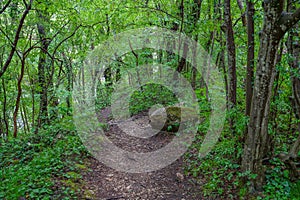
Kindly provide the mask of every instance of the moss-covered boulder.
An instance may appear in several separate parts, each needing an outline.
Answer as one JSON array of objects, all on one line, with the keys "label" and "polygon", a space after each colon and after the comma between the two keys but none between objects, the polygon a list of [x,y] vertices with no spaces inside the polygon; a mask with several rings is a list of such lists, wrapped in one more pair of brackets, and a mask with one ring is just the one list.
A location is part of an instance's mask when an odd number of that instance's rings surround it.
[{"label": "moss-covered boulder", "polygon": [[153,129],[170,132],[177,132],[180,126],[181,125],[185,126],[187,122],[191,122],[197,120],[198,118],[196,111],[194,109],[186,107],[172,106],[167,106],[169,107],[160,108],[154,111],[150,114],[150,124]]}]

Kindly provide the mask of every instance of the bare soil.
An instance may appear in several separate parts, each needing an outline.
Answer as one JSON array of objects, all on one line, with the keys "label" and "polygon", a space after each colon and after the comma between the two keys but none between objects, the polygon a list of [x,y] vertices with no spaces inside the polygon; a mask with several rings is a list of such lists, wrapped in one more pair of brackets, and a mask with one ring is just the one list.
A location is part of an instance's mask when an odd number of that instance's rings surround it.
[{"label": "bare soil", "polygon": [[[106,166],[99,161],[93,158],[88,158],[88,163],[90,170],[84,173],[85,191],[89,191],[83,194],[83,199],[110,200],[197,200],[204,199],[201,193],[201,187],[193,182],[191,177],[184,176],[183,167],[184,163],[182,157],[172,164],[160,170],[147,173],[127,173],[118,171]],[[109,108],[102,110],[99,116],[99,120],[103,122],[107,122],[109,126],[105,133],[108,138],[116,145],[124,150],[140,152],[148,152],[156,150],[169,143],[173,136],[165,132],[161,132],[147,139],[130,136],[122,131],[118,126],[111,118],[111,112]],[[148,123],[148,113],[141,113],[132,117],[135,123],[141,127]]]}]

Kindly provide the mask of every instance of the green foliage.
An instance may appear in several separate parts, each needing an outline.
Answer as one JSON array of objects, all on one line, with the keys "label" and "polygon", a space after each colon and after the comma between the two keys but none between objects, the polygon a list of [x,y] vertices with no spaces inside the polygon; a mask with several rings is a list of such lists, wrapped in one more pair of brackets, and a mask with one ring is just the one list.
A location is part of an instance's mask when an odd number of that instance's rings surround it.
[{"label": "green foliage", "polygon": [[0,199],[17,199],[24,196],[27,199],[46,199],[69,197],[75,198],[75,193],[71,191],[66,192],[64,191],[54,191],[53,188],[57,181],[55,177],[60,176],[70,179],[78,178],[79,175],[73,171],[80,170],[79,165],[82,165],[82,159],[86,152],[78,136],[75,135],[75,132],[70,131],[70,123],[62,121],[62,123],[49,126],[40,131],[38,135],[25,135],[19,139],[13,139],[7,142],[2,141],[0,147],[0,155],[1,159],[0,166],[1,169],[0,174],[1,179],[0,190]]},{"label": "green foliage", "polygon": [[138,91],[136,91],[131,95],[130,102],[130,112],[132,115],[148,109],[157,104],[160,104],[164,106],[172,105],[176,103],[178,103],[178,101],[176,97],[172,92],[165,87],[157,84],[148,84],[143,86],[142,85],[142,89]]},{"label": "green foliage", "polygon": [[298,180],[297,182],[292,184],[291,189],[291,191],[290,198],[294,200],[299,199],[300,199],[300,181]]},{"label": "green foliage", "polygon": [[267,170],[266,175],[266,184],[264,187],[264,191],[266,195],[266,199],[290,199],[291,187],[291,183],[289,179],[289,171],[285,168],[284,163],[281,162],[279,158],[275,158],[270,161],[270,164],[273,166]]},{"label": "green foliage", "polygon": [[[237,163],[238,158],[239,158],[242,151],[241,146],[236,140],[238,137],[233,138],[227,137],[223,137],[218,140],[220,141],[213,148],[211,152],[205,157],[201,158],[195,154],[189,153],[185,154],[185,159],[187,163],[186,173],[191,175],[197,179],[195,180],[201,181],[202,188],[201,189],[205,196],[213,197],[217,198],[224,198],[229,196],[240,187],[240,178],[238,175],[238,171],[240,166]],[[209,104],[204,101],[199,104],[202,109],[200,113],[201,117],[205,117],[206,120],[199,125],[198,129],[198,133],[196,136],[196,140],[190,148],[192,152],[197,152],[200,150],[202,142],[205,136],[201,133],[206,133],[209,126],[209,115],[210,113]],[[223,136],[227,134],[227,130],[223,132]],[[203,184],[203,179],[205,181]]]},{"label": "green foliage", "polygon": [[[225,61],[221,57],[221,52],[226,49],[225,35],[220,30],[224,22],[222,18],[224,7],[216,1],[202,1],[200,19],[193,21],[195,1],[184,1],[182,16],[180,8],[180,1],[153,1],[131,0],[113,1],[63,0],[57,1],[41,0],[34,1],[22,28],[15,53],[7,70],[0,79],[0,136],[4,138],[0,142],[0,199],[16,199],[23,197],[30,199],[75,199],[80,186],[77,182],[80,177],[79,171],[87,168],[79,159],[86,154],[85,149],[76,135],[70,116],[72,112],[72,83],[76,76],[83,76],[84,70],[81,70],[88,52],[107,39],[129,29],[151,26],[156,26],[179,31],[195,39],[210,53],[223,74],[228,79],[228,69],[225,51]],[[241,179],[245,177],[253,178],[257,175],[247,172],[242,174],[237,163],[242,154],[242,142],[248,120],[244,113],[245,105],[245,84],[247,57],[247,28],[242,23],[241,16],[246,10],[246,4],[241,11],[236,1],[231,1],[231,15],[234,25],[234,39],[236,47],[237,77],[237,105],[227,113],[227,119],[234,118],[234,135],[227,122],[219,142],[206,158],[199,158],[198,153],[209,125],[211,106],[206,97],[210,95],[200,74],[196,74],[196,88],[195,93],[199,102],[200,119],[206,119],[198,128],[198,133],[189,153],[185,156],[187,163],[187,173],[204,180],[203,191],[206,196],[214,196],[222,198],[230,198],[230,193],[239,194],[243,199],[247,194],[247,183],[243,185]],[[299,122],[293,114],[290,98],[292,96],[290,76],[300,77],[299,69],[289,69],[288,64],[294,57],[286,52],[285,46],[282,57],[276,68],[277,75],[273,86],[274,96],[270,100],[269,132],[272,137],[272,152],[287,152],[297,136],[296,131]],[[112,71],[112,80],[105,82],[101,76],[97,88],[97,96],[95,106],[98,111],[111,105],[112,92],[117,81],[116,71],[121,70],[120,75],[145,64],[158,63],[165,67],[176,69],[180,56],[166,52],[143,48],[121,56],[121,60],[113,61],[109,67]],[[264,188],[265,199],[299,199],[300,183],[291,183],[289,172],[279,160],[273,159],[267,169],[267,183]],[[130,114],[133,115],[146,110],[157,104],[165,106],[176,104],[178,100],[169,89],[154,83],[148,83],[132,93],[130,99]],[[10,53],[21,16],[29,0],[22,1],[12,0],[10,5],[0,15],[0,66],[2,67]],[[19,77],[22,56],[26,56],[25,61],[25,73],[21,84],[22,92],[19,110],[17,114],[18,130],[18,139],[12,139],[13,125],[13,114],[16,106],[17,84]],[[46,85],[48,114],[45,118],[52,122],[42,125],[36,135],[38,117],[40,112],[41,98],[40,92],[43,88],[39,82],[41,72],[45,75],[44,85]],[[258,57],[259,35],[263,22],[263,8],[260,3],[254,3],[255,61]],[[188,80],[192,79],[190,62],[183,69],[182,75]],[[37,24],[43,25],[46,40],[42,41],[38,35]],[[59,178],[63,185],[58,195],[53,189]],[[39,59],[46,56],[46,64],[44,69],[40,70]],[[8,0],[0,1],[0,9],[4,8]],[[42,44],[47,41],[50,46],[44,50]],[[8,130],[8,138],[3,137],[6,133],[6,122]],[[107,124],[99,124],[102,128],[107,129]],[[130,79],[136,75],[132,74],[124,77]],[[281,43],[286,44],[286,36]],[[167,130],[173,130],[170,125]],[[29,48],[33,49],[25,54]],[[205,63],[196,63],[200,66]],[[300,39],[295,38],[295,43]]]},{"label": "green foliage", "polygon": [[[208,155],[204,158],[199,158],[192,157],[190,153],[186,155],[186,159],[188,166],[185,173],[193,175],[197,180],[197,177],[201,177],[201,180],[205,180],[205,184],[202,185],[202,190],[205,196],[216,197],[222,198],[231,193],[236,189],[239,184],[239,178],[237,174],[239,166],[236,162],[236,148],[235,141],[223,138]],[[192,147],[194,148],[200,148],[198,143]],[[226,190],[223,189],[226,188]]]},{"label": "green foliage", "polygon": [[95,103],[97,111],[101,111],[100,110],[111,105],[111,94],[112,92],[111,88],[106,87],[104,84],[100,84],[99,82],[97,89],[97,97],[95,101]]}]

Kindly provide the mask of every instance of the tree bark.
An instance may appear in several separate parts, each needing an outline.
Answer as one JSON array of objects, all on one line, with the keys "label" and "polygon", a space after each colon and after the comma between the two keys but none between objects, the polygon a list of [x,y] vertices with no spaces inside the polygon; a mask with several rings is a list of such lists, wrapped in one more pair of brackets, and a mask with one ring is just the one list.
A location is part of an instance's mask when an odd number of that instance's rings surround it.
[{"label": "tree bark", "polygon": [[[244,26],[246,27],[247,23],[247,21],[244,11],[244,5],[242,0],[237,0],[237,3],[239,8],[241,12],[241,16],[243,25]],[[247,3],[251,1],[248,0],[247,2]]]},{"label": "tree bark", "polygon": [[[193,35],[193,31],[197,28],[197,23],[200,17],[201,6],[202,4],[202,0],[194,0],[191,9],[192,10],[191,15],[190,14],[187,18],[187,20],[193,24],[188,27],[184,29],[188,30],[184,33],[188,34],[186,35],[190,37],[194,36]],[[186,58],[188,54],[189,48],[187,43],[185,42],[187,41],[182,41],[183,45],[183,53],[178,63],[177,70],[177,72],[182,72],[186,63]],[[182,0],[179,8],[180,12],[181,22],[181,27],[180,32],[183,32],[184,11],[184,1]]]},{"label": "tree bark", "polygon": [[0,73],[0,79],[6,71],[10,64],[14,55],[15,51],[16,51],[20,36],[21,31],[23,27],[23,25],[25,21],[25,19],[31,9],[32,1],[33,0],[30,0],[26,7],[25,11],[24,11],[19,23],[14,39],[10,53],[3,67],[1,68]]},{"label": "tree bark", "polygon": [[[223,71],[223,75],[225,86],[226,98],[227,106],[226,104],[227,109],[229,109],[228,104],[229,101],[228,96],[229,90],[227,74],[225,63],[225,50],[222,49],[219,56],[220,56],[218,67],[219,65],[219,68]],[[222,32],[220,32],[220,40],[221,46],[225,46],[225,42],[222,35]]]},{"label": "tree bark", "polygon": [[[186,64],[186,57],[188,53],[189,50],[186,41],[182,41],[180,38],[179,43],[180,47],[179,45],[178,56],[179,60],[178,65],[176,70],[180,73],[183,69]],[[179,16],[181,17],[180,32],[181,33],[183,33],[184,14],[184,1],[182,0],[181,1],[179,8]],[[179,54],[182,43],[183,45],[183,53],[181,57],[180,54]]]},{"label": "tree bark", "polygon": [[69,59],[66,61],[67,77],[67,86],[68,96],[66,98],[67,107],[68,109],[67,113],[70,117],[71,113],[71,109],[72,107],[71,105],[72,99],[72,95],[71,95],[73,88],[73,70],[72,61],[73,60]]},{"label": "tree bark", "polygon": [[[17,85],[18,91],[16,100],[16,104],[15,109],[13,115],[14,132],[13,133],[14,138],[18,137],[17,136],[18,127],[17,124],[17,118],[20,105],[20,103],[22,92],[22,84],[21,86],[23,78],[25,69],[25,57],[23,57],[21,61],[22,65],[21,63],[21,71],[20,76],[19,76]],[[25,124],[24,125],[25,127]]]},{"label": "tree bark", "polygon": [[0,11],[0,15],[1,14],[8,8],[10,3],[11,3],[12,0],[8,0],[8,2],[4,5]]},{"label": "tree bark", "polygon": [[47,17],[45,13],[41,13],[41,11],[38,11],[38,16],[40,20],[40,22],[37,26],[38,32],[42,46],[42,47],[39,54],[38,71],[38,83],[39,87],[38,90],[40,97],[40,107],[37,126],[39,128],[43,124],[49,123],[48,122],[48,90],[47,85],[48,87],[46,76],[46,72],[48,71],[47,60],[47,55],[48,47],[50,43],[47,38],[46,31],[46,29],[44,25],[48,20],[46,19]]},{"label": "tree bark", "polygon": [[[231,109],[235,107],[236,103],[236,90],[237,86],[236,67],[236,52],[234,39],[234,35],[232,22],[231,15],[231,5],[230,0],[224,0],[224,19],[226,27],[225,33],[226,37],[226,47],[227,51],[228,67],[228,76],[229,82],[228,89],[228,97],[229,101],[228,104],[228,108]],[[233,134],[235,133],[235,120],[233,116],[231,116],[229,120],[230,128]]]},{"label": "tree bark", "polygon": [[5,81],[2,77],[2,81],[3,95],[4,99],[3,102],[3,118],[5,126],[5,134],[7,138],[9,134],[9,123],[7,117],[7,98],[6,93],[7,95],[6,90]]},{"label": "tree bark", "polygon": [[[193,20],[193,30],[197,28],[198,28],[197,23],[200,18],[201,10],[202,0],[194,0],[194,5],[193,3],[191,17]],[[196,84],[197,70],[193,65],[197,64],[196,63],[196,57],[197,51],[196,53],[196,48],[193,48],[192,51],[193,59],[192,71],[191,69],[192,77],[191,84],[193,89],[197,88],[196,87]],[[194,38],[195,41],[198,42],[198,33]]]},{"label": "tree bark", "polygon": [[248,49],[247,54],[247,67],[246,86],[246,115],[248,116],[250,115],[251,103],[253,92],[253,86],[254,66],[254,53],[255,49],[254,42],[254,20],[253,18],[255,10],[254,9],[254,5],[252,1],[251,0],[247,0],[247,35],[248,39],[247,44]]},{"label": "tree bark", "polygon": [[[242,168],[244,172],[251,172],[252,174],[256,174],[256,178],[250,180],[250,192],[262,191],[263,187],[265,171],[262,161],[266,155],[267,146],[269,145],[267,141],[268,135],[268,124],[270,103],[270,99],[272,95],[272,88],[274,79],[273,72],[276,59],[276,55],[280,40],[283,36],[299,19],[300,11],[297,11],[292,14],[287,14],[283,12],[284,0],[269,0],[264,2],[263,6],[264,8],[264,22],[260,40],[260,46],[258,58],[258,62],[254,87],[251,109],[250,121],[248,127],[248,132],[245,144],[242,163]],[[288,16],[294,16],[292,17],[286,17]]]},{"label": "tree bark", "polygon": [[[291,75],[292,93],[291,102],[294,112],[295,116],[297,120],[300,120],[300,77],[299,79],[300,72],[299,57],[300,52],[299,31],[299,24],[297,24],[290,30],[287,45],[288,52],[291,57],[290,61],[289,59],[289,63],[291,70]],[[297,131],[299,135],[297,139],[293,145],[292,146],[289,152],[289,156],[293,158],[297,157],[298,153],[300,149],[300,122],[298,122],[298,127]],[[288,11],[289,10],[294,10],[291,3],[289,3]]]}]

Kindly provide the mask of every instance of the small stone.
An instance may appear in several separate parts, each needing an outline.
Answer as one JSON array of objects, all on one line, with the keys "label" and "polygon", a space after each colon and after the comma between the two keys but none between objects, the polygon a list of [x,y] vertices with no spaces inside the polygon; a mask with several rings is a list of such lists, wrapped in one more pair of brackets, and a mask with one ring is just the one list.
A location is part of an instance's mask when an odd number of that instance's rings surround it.
[{"label": "small stone", "polygon": [[185,180],[184,179],[184,175],[183,175],[180,173],[176,173],[177,178],[181,181]]}]

